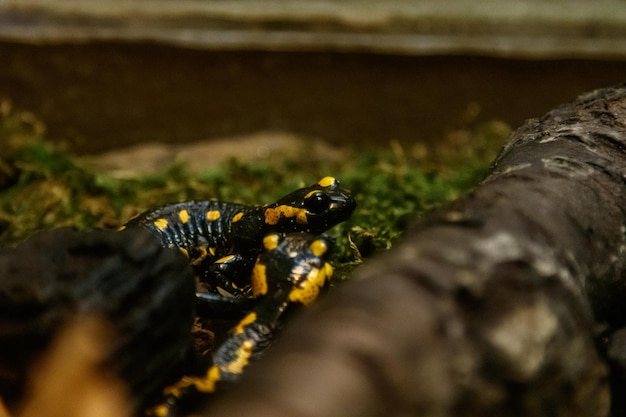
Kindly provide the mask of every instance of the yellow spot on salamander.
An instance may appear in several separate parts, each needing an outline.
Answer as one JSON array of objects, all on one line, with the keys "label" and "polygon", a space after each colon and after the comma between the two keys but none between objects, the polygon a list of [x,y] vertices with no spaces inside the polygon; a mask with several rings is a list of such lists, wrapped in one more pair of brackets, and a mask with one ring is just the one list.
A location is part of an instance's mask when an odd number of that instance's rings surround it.
[{"label": "yellow spot on salamander", "polygon": [[[200,392],[207,393],[215,392],[215,383],[220,380],[220,369],[216,366],[212,366],[207,372],[205,376],[191,377],[185,376],[175,383],[164,390],[164,395],[171,395],[180,398],[183,389],[188,387],[193,386]],[[166,405],[162,405],[154,408],[152,412],[159,416],[166,416],[168,410]],[[163,412],[164,410],[165,414],[157,414],[157,412]]]},{"label": "yellow spot on salamander", "polygon": [[169,411],[168,407],[164,404],[160,404],[152,409],[150,413],[150,415],[154,415],[158,417],[163,417],[167,416]]},{"label": "yellow spot on salamander", "polygon": [[216,366],[212,366],[207,373],[207,377],[203,386],[204,390],[199,389],[199,391],[206,392],[215,392],[215,383],[221,379],[219,368]]},{"label": "yellow spot on salamander", "polygon": [[190,381],[191,378],[185,376],[175,383],[174,384],[167,387],[163,390],[163,394],[166,395],[172,395],[178,397],[180,397],[182,388],[183,389],[193,384]]},{"label": "yellow spot on salamander", "polygon": [[317,256],[322,256],[328,249],[328,247],[325,241],[320,239],[317,239],[310,244],[310,248],[313,253]]},{"label": "yellow spot on salamander", "polygon": [[207,221],[214,221],[220,218],[221,214],[218,210],[211,210],[206,213],[206,217]]},{"label": "yellow spot on salamander", "polygon": [[325,263],[324,266],[324,270],[325,278],[326,280],[330,280],[332,278],[333,274],[333,268],[330,263]]},{"label": "yellow spot on salamander", "polygon": [[242,319],[237,325],[234,329],[234,334],[239,334],[243,332],[245,327],[246,326],[251,323],[255,322],[257,320],[257,316],[255,312],[251,312]]},{"label": "yellow spot on salamander", "polygon": [[298,302],[307,305],[313,303],[318,296],[327,279],[329,279],[332,275],[332,267],[327,262],[322,269],[315,268],[308,274],[305,282],[298,288],[292,290],[289,295],[289,300],[293,302]]},{"label": "yellow spot on salamander", "polygon": [[168,227],[168,223],[167,219],[163,218],[160,218],[153,223],[158,229],[163,230],[167,228]]},{"label": "yellow spot on salamander", "polygon": [[298,212],[296,219],[297,223],[302,224],[306,224],[307,222],[307,216],[306,218],[307,211],[303,209]]},{"label": "yellow spot on salamander", "polygon": [[233,216],[232,221],[234,223],[240,221],[244,214],[243,212],[239,212]]},{"label": "yellow spot on salamander", "polygon": [[183,209],[184,210],[180,210],[178,214],[180,220],[182,224],[186,224],[188,222],[189,218],[189,214],[187,210]]},{"label": "yellow spot on salamander", "polygon": [[276,234],[271,234],[264,237],[263,242],[265,249],[270,250],[274,250],[278,245],[279,240],[279,236]]},{"label": "yellow spot on salamander", "polygon": [[251,282],[253,296],[256,297],[264,295],[268,292],[267,280],[266,271],[266,266],[260,263],[257,263],[252,271]]},{"label": "yellow spot on salamander", "polygon": [[117,229],[118,231],[122,231],[126,229],[126,225],[123,225],[121,226]]},{"label": "yellow spot on salamander", "polygon": [[228,255],[226,256],[221,258],[214,262],[219,263],[226,263],[235,257],[235,255]]},{"label": "yellow spot on salamander", "polygon": [[225,368],[226,372],[237,374],[241,374],[243,370],[248,364],[253,351],[254,345],[254,341],[247,339],[249,340],[244,340],[239,348],[236,352],[236,358],[228,364]]},{"label": "yellow spot on salamander", "polygon": [[203,246],[198,246],[197,249],[198,253],[194,259],[191,261],[192,265],[197,265],[201,263],[207,255],[207,249]]},{"label": "yellow spot on salamander", "polygon": [[187,249],[186,248],[182,248],[182,247],[178,249],[187,257],[189,257],[189,254]]},{"label": "yellow spot on salamander", "polygon": [[209,246],[208,251],[211,256],[215,256],[216,252],[216,248],[214,247],[210,247]]},{"label": "yellow spot on salamander", "polygon": [[326,176],[319,181],[318,184],[319,185],[323,187],[327,187],[332,185],[336,183],[336,179],[334,177],[330,176]]},{"label": "yellow spot on salamander", "polygon": [[193,384],[199,392],[208,393],[215,392],[215,386],[216,382],[220,380],[220,369],[216,366],[212,366],[207,372],[204,378],[198,377],[194,378]]},{"label": "yellow spot on salamander", "polygon": [[281,206],[266,208],[265,211],[265,220],[266,224],[272,225],[276,225],[282,217],[289,218],[296,217],[296,222],[300,224],[306,224],[307,220],[306,213],[307,215],[306,209],[284,205],[279,205]]}]

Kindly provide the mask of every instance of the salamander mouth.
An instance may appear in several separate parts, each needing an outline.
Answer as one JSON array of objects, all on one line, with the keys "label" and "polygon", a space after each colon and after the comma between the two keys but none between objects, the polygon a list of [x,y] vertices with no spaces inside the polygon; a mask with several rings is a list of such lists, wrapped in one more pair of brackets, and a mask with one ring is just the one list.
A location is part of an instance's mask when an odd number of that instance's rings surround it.
[{"label": "salamander mouth", "polygon": [[341,198],[335,197],[329,207],[325,212],[317,214],[313,213],[307,213],[309,227],[305,229],[307,233],[319,234],[340,223],[349,219],[356,207],[356,202],[351,196],[344,196]]},{"label": "salamander mouth", "polygon": [[347,220],[352,214],[356,208],[356,201],[351,195],[345,194],[341,194],[341,196],[332,198],[333,201],[330,206],[330,212],[334,212],[335,219],[340,222]]}]

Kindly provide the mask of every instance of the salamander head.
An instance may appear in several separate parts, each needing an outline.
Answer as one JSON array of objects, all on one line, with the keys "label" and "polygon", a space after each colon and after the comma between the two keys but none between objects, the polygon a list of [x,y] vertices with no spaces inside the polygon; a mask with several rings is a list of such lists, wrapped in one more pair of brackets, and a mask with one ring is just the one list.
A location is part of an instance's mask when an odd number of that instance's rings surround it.
[{"label": "salamander head", "polygon": [[341,187],[338,181],[333,177],[324,177],[315,184],[295,191],[282,198],[275,203],[264,207],[264,219],[267,229],[279,232],[293,232],[298,231],[319,234],[333,226],[348,219],[356,207],[356,203],[349,191]]}]

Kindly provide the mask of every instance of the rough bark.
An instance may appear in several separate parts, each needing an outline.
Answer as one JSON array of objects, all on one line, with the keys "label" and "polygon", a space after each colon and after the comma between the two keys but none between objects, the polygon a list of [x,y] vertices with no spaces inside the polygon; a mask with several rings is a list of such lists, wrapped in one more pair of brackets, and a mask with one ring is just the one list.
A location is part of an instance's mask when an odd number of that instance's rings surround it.
[{"label": "rough bark", "polygon": [[[209,405],[203,416],[405,416],[606,416],[610,406],[610,367],[598,343],[598,335],[626,325],[624,265],[626,210],[625,166],[626,130],[626,85],[588,93],[517,130],[493,166],[493,170],[473,194],[444,208],[407,233],[402,242],[385,254],[363,266],[352,279],[292,323],[265,359],[252,366],[237,389]],[[614,391],[620,387],[613,377]]]},{"label": "rough bark", "polygon": [[[188,259],[177,250],[163,248],[160,241],[144,230],[78,232],[66,228],[35,234],[15,248],[0,249],[0,395],[11,410],[16,409],[32,381],[31,376],[41,368],[41,359],[60,332],[78,317],[93,316],[109,322],[112,334],[107,340],[112,340],[105,349],[107,358],[102,377],[104,382],[108,371],[114,373],[126,382],[137,407],[148,403],[160,394],[164,384],[174,381],[180,376],[191,341],[190,333],[194,318],[195,283]],[[67,383],[66,390],[70,398],[61,400],[66,405],[72,401],[71,394],[79,395],[84,391]],[[76,360],[76,380],[80,375],[80,356],[77,352],[72,359]],[[57,380],[57,386],[62,375],[51,373],[42,380]],[[76,404],[89,400],[77,398]],[[101,338],[90,343],[103,343]],[[85,362],[85,369],[94,364]]]}]

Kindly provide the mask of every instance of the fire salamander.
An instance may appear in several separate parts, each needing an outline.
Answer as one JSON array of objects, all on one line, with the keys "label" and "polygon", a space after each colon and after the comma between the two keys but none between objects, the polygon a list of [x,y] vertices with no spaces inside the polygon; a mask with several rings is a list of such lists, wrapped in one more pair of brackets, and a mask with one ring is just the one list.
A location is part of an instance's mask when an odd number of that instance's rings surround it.
[{"label": "fire salamander", "polygon": [[315,184],[292,192],[274,203],[262,206],[246,205],[212,200],[187,202],[169,205],[147,211],[128,221],[121,229],[137,227],[146,228],[158,236],[164,246],[179,249],[189,258],[200,281],[196,296],[197,314],[211,318],[227,318],[240,320],[224,343],[212,355],[212,364],[204,376],[185,377],[166,391],[167,402],[151,410],[149,414],[161,417],[174,415],[180,403],[190,396],[213,392],[218,381],[235,381],[246,366],[269,346],[273,334],[285,310],[292,305],[307,305],[311,303],[332,273],[332,269],[326,261],[330,240],[322,233],[337,224],[348,219],[357,205],[349,192],[333,177],[324,177]]},{"label": "fire salamander", "polygon": [[227,297],[248,297],[250,293],[250,274],[257,257],[263,248],[262,239],[270,233],[306,232],[317,235],[350,217],[356,204],[348,191],[340,186],[339,182],[333,177],[324,177],[315,184],[295,191],[280,199],[275,203],[263,206],[254,206],[222,202],[214,200],[178,203],[149,210],[130,220],[121,228],[138,227],[147,228],[160,238],[164,246],[178,248],[187,255],[206,290],[198,293],[198,303],[203,304],[220,303],[227,304],[223,297],[213,297],[214,293]]},{"label": "fire salamander", "polygon": [[326,235],[316,236],[306,233],[270,234],[262,240],[266,251],[259,256],[253,269],[251,277],[252,295],[258,300],[254,307],[233,329],[229,337],[213,354],[213,361],[204,375],[197,377],[186,376],[165,391],[167,398],[165,402],[150,411],[151,415],[161,417],[176,415],[181,400],[196,395],[214,393],[217,383],[223,381],[232,382],[238,379],[248,364],[259,356],[270,344],[280,318],[286,310],[294,306],[311,304],[316,298],[333,273],[332,267],[326,261],[331,243]]}]

